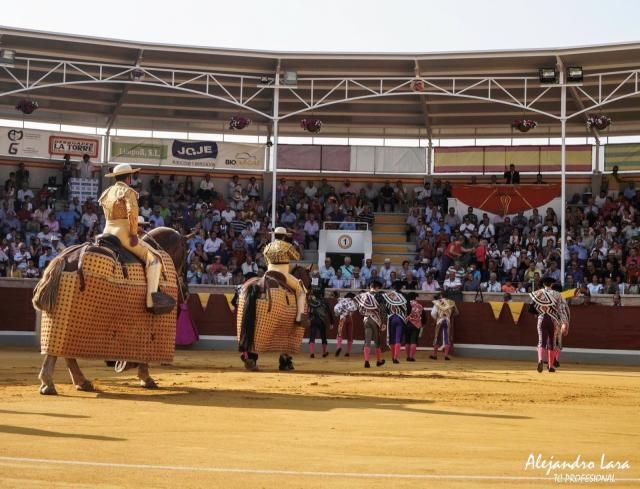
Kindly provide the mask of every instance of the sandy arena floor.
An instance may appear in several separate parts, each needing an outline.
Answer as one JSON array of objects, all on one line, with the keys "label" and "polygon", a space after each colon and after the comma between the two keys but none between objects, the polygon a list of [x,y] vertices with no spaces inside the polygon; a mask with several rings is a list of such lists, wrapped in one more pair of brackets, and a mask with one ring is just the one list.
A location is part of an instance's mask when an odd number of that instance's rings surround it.
[{"label": "sandy arena floor", "polygon": [[[0,353],[0,486],[4,488],[263,488],[314,488],[519,487],[536,488],[557,486],[552,474],[614,474],[616,487],[640,487],[640,368],[565,365],[555,374],[535,372],[535,363],[459,359],[430,361],[422,351],[416,363],[389,364],[365,371],[359,354],[347,359],[297,357],[295,373],[277,373],[275,354],[261,357],[262,372],[246,373],[232,352],[179,352],[172,367],[154,367],[152,371],[161,388],[152,392],[141,389],[129,373],[118,375],[99,362],[80,361],[87,377],[93,380],[98,393],[75,392],[61,361],[57,366],[58,397],[39,396],[37,376],[41,357],[32,351],[3,349]],[[551,471],[524,469],[530,454],[541,454],[545,459],[594,461],[595,468]],[[628,461],[630,469],[607,470],[600,468],[602,453],[607,461]]]}]

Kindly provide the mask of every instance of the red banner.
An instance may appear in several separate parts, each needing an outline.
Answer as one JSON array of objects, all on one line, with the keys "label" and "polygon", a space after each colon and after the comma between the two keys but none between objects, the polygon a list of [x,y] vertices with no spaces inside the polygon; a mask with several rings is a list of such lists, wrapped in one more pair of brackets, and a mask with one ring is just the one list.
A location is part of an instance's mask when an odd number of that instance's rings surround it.
[{"label": "red banner", "polygon": [[501,215],[512,214],[543,206],[562,194],[558,184],[544,184],[542,185],[455,185],[452,190],[452,196],[468,206],[488,212]]}]

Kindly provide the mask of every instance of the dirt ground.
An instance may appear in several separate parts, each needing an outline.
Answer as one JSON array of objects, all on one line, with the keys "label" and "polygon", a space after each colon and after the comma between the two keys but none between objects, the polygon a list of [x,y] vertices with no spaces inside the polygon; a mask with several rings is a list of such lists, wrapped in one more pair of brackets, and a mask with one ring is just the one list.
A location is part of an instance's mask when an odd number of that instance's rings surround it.
[{"label": "dirt ground", "polygon": [[[137,386],[133,374],[116,374],[98,361],[80,361],[86,375],[95,382],[97,393],[75,392],[61,361],[56,378],[59,397],[39,396],[37,377],[41,356],[29,350],[3,349],[0,358],[0,488],[316,488],[517,487],[536,488],[557,486],[553,474],[613,474],[616,487],[640,487],[640,368],[563,364],[556,374],[535,372],[535,362],[512,362],[454,358],[451,362],[427,360],[425,352],[418,352],[418,362],[364,369],[360,355],[345,358],[309,359],[305,354],[297,356],[295,373],[277,373],[275,354],[260,357],[262,372],[246,372],[233,352],[178,352],[173,366],[154,367],[152,371],[161,388],[150,392]],[[544,470],[526,467],[530,454],[557,461],[594,461],[595,468]],[[607,461],[627,461],[631,468],[601,469],[602,453]]]}]

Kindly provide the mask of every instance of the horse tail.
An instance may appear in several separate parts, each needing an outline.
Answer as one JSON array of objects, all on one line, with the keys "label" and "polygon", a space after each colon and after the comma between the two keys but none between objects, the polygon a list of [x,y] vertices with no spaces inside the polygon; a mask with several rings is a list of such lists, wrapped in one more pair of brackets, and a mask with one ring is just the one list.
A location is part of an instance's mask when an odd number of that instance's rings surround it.
[{"label": "horse tail", "polygon": [[241,320],[239,344],[239,352],[251,352],[254,347],[254,340],[256,325],[257,302],[260,292],[260,287],[255,284],[247,285],[244,291],[244,299],[243,312]]},{"label": "horse tail", "polygon": [[49,264],[45,270],[43,276],[36,286],[34,290],[32,301],[34,308],[43,311],[48,312],[52,311],[57,301],[58,289],[65,265],[65,260],[60,256],[53,259]]}]

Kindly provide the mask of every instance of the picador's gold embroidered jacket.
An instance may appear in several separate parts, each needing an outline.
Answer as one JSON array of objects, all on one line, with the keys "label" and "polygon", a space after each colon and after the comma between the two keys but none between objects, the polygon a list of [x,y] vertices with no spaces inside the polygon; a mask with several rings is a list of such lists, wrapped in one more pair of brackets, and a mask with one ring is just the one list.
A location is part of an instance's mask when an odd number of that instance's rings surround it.
[{"label": "picador's gold embroidered jacket", "polygon": [[302,259],[296,248],[292,244],[280,239],[277,239],[266,245],[263,251],[263,254],[268,264],[287,264],[292,260],[296,261]]},{"label": "picador's gold embroidered jacket", "polygon": [[111,221],[125,219],[129,220],[129,235],[138,235],[138,217],[139,213],[137,192],[123,182],[117,182],[105,190],[100,197],[99,202],[104,212],[107,221]]}]

